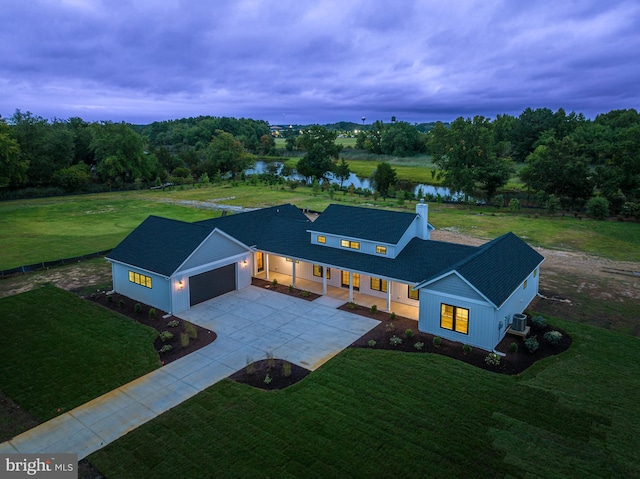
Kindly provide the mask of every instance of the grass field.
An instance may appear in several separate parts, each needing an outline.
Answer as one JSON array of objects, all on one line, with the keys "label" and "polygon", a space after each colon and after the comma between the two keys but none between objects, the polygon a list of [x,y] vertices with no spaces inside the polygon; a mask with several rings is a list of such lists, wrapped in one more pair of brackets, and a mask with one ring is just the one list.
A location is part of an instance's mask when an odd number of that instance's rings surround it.
[{"label": "grass field", "polygon": [[90,462],[109,477],[130,478],[154,477],[159,474],[186,477],[373,477],[466,477],[483,478],[506,477],[638,477],[640,473],[640,410],[635,393],[640,389],[640,340],[576,324],[553,321],[572,335],[574,343],[568,352],[537,364],[520,376],[508,377],[488,372],[436,355],[415,355],[387,351],[347,350],[299,383],[283,391],[263,392],[225,380],[89,457]]},{"label": "grass field", "polygon": [[[236,187],[225,185],[169,191],[156,190],[110,193],[42,199],[0,202],[0,269],[8,269],[23,265],[83,255],[112,248],[150,214],[191,221],[219,216],[220,212],[180,204],[185,201],[202,201],[249,207],[264,207],[290,202],[298,207],[321,211],[333,201],[351,205],[374,204],[373,199],[337,193],[332,200],[326,191],[315,195],[311,188],[302,187],[292,190],[282,187],[253,186],[242,184]],[[613,259],[640,261],[640,223],[582,220],[567,216],[550,218],[543,214],[538,217],[530,211],[517,214],[485,207],[467,207],[430,204],[430,222],[439,229],[448,228],[486,239],[492,239],[511,230],[535,246],[583,251]],[[398,207],[396,200],[379,201],[374,203],[380,207]],[[415,203],[407,202],[400,210],[413,211]]]},{"label": "grass field", "polygon": [[40,421],[46,421],[159,367],[158,355],[153,345],[157,332],[63,290],[46,286],[22,294],[0,299],[3,350],[0,371],[1,390]]}]

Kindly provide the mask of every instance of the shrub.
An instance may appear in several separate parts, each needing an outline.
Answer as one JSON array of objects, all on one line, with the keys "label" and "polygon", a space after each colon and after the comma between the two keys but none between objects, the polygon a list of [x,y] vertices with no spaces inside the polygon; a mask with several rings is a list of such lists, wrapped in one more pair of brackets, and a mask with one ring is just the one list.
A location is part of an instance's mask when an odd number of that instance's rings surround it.
[{"label": "shrub", "polygon": [[536,316],[531,318],[531,323],[534,329],[539,330],[540,330],[544,329],[547,325],[547,323],[544,317],[540,316]]},{"label": "shrub", "polygon": [[557,346],[560,342],[562,339],[562,335],[563,334],[558,331],[554,330],[553,331],[549,331],[544,334],[544,339],[553,346]]},{"label": "shrub", "polygon": [[354,302],[350,302],[347,304],[347,308],[350,310],[354,310],[356,306]]},{"label": "shrub", "polygon": [[423,350],[424,346],[424,343],[419,341],[414,344],[414,348],[419,351]]},{"label": "shrub", "polygon": [[385,330],[388,332],[393,332],[395,329],[395,324],[392,322],[388,322],[385,326]]},{"label": "shrub", "polygon": [[525,347],[530,351],[528,352],[533,353],[539,348],[539,344],[536,336],[533,336],[528,338],[524,341]]},{"label": "shrub", "polygon": [[166,331],[161,331],[163,332],[159,333],[159,336],[162,342],[165,342],[170,340],[173,339],[174,335],[170,332]]},{"label": "shrub", "polygon": [[556,213],[558,210],[560,206],[560,199],[553,194],[551,194],[548,198],[545,204],[545,208],[546,208],[548,214],[552,215]]},{"label": "shrub", "polygon": [[485,363],[491,366],[499,366],[501,357],[497,354],[492,352],[490,353],[489,353],[485,359]]},{"label": "shrub", "polygon": [[519,200],[516,198],[512,198],[509,203],[508,207],[511,212],[516,212],[520,211],[520,207],[521,208]]},{"label": "shrub", "polygon": [[140,314],[142,310],[142,305],[139,303],[135,303],[134,308],[134,312],[138,314]]},{"label": "shrub", "polygon": [[255,364],[252,359],[248,358],[247,357],[246,372],[247,374],[252,375],[255,373]]},{"label": "shrub", "polygon": [[391,312],[390,315],[389,319],[392,321],[396,319],[396,314],[395,312]]},{"label": "shrub", "polygon": [[509,347],[509,351],[513,353],[517,353],[519,348],[517,343],[516,342],[512,342]]},{"label": "shrub", "polygon": [[268,369],[272,369],[275,365],[275,360],[273,354],[274,353],[268,352],[267,351],[266,356]]},{"label": "shrub", "polygon": [[173,346],[169,344],[165,345],[163,345],[159,351],[161,353],[165,353],[171,351],[173,348]]},{"label": "shrub", "polygon": [[177,320],[172,320],[167,323],[167,327],[172,327],[170,328],[177,327],[179,325],[179,321]]},{"label": "shrub", "polygon": [[472,350],[472,348],[469,344],[465,344],[462,346],[463,354],[465,355],[469,354]]},{"label": "shrub", "polygon": [[402,343],[402,339],[397,336],[393,335],[395,336],[391,337],[389,341],[392,346],[397,346],[401,344]]},{"label": "shrub", "polygon": [[438,336],[435,336],[432,341],[434,346],[434,347],[439,348],[442,342],[442,338]]},{"label": "shrub", "polygon": [[294,287],[293,286],[291,283],[288,287],[288,290],[290,293],[293,292]]},{"label": "shrub", "polygon": [[376,345],[376,341],[374,339],[370,339],[367,343],[368,346],[372,348]]},{"label": "shrub", "polygon": [[284,361],[282,365],[282,372],[284,377],[290,377],[292,373],[292,366],[290,362],[286,361]]},{"label": "shrub", "polygon": [[123,308],[125,304],[124,300],[120,299],[118,303],[120,308]]},{"label": "shrub", "polygon": [[586,206],[586,210],[588,215],[595,219],[599,220],[603,219],[609,215],[609,203],[607,199],[603,197],[593,197],[588,200]]},{"label": "shrub", "polygon": [[272,381],[272,379],[268,373],[267,374],[265,377],[264,382],[266,384],[270,384]]},{"label": "shrub", "polygon": [[189,335],[191,339],[196,339],[198,334],[197,333],[197,329],[195,325],[189,322],[185,321],[183,323],[185,333]]},{"label": "shrub", "polygon": [[156,317],[156,310],[155,308],[151,308],[148,313],[150,319],[155,319]]},{"label": "shrub", "polygon": [[409,339],[413,338],[415,334],[411,328],[409,328],[405,330],[405,336]]},{"label": "shrub", "polygon": [[375,304],[371,306],[370,310],[371,314],[374,314],[374,316],[377,312],[377,307]]},{"label": "shrub", "polygon": [[274,278],[271,283],[274,288],[278,285],[278,283],[277,279]]},{"label": "shrub", "polygon": [[504,204],[504,196],[502,195],[495,195],[492,200],[492,205],[497,208],[501,208]]},{"label": "shrub", "polygon": [[188,346],[190,341],[190,337],[188,333],[184,333],[184,332],[180,334],[180,339],[181,347],[185,348],[186,347]]},{"label": "shrub", "polygon": [[107,301],[109,302],[113,302],[113,295],[107,295]]},{"label": "shrub", "polygon": [[306,298],[307,297],[309,297],[311,293],[309,292],[311,291],[304,290],[300,292],[299,295]]}]

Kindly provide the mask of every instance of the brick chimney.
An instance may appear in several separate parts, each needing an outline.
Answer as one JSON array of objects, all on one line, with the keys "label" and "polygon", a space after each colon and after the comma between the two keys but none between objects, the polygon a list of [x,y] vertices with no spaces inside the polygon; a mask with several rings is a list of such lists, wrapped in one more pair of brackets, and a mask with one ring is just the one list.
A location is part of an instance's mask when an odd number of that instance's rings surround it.
[{"label": "brick chimney", "polygon": [[430,239],[430,232],[428,224],[428,204],[424,203],[424,199],[420,199],[420,202],[416,206],[416,213],[418,217],[417,221],[416,236],[421,239],[428,240]]}]

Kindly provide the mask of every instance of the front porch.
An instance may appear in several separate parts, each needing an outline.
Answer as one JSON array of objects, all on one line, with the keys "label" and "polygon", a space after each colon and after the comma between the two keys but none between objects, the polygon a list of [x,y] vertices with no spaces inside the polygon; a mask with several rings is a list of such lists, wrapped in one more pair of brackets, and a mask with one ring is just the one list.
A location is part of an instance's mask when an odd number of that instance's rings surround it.
[{"label": "front porch", "polygon": [[[372,296],[353,290],[353,302],[370,308],[374,303],[379,311],[387,311],[387,302],[385,299]],[[418,321],[420,308],[395,301],[391,301],[391,306],[390,311],[395,312],[397,315]],[[323,295],[323,283],[296,277],[295,282],[295,287],[304,290]],[[333,298],[339,299],[345,302],[349,302],[349,289],[327,285],[326,288],[326,296]],[[279,284],[288,285],[293,284],[293,276],[270,270],[268,277],[269,282],[276,279]],[[266,279],[266,273],[262,271],[253,276],[262,279]]]}]

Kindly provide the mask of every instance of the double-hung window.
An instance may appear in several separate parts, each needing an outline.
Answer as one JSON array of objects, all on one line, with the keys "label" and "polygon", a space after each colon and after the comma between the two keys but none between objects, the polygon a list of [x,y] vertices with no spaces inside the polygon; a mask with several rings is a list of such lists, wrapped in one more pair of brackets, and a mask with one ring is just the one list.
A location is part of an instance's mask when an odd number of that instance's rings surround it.
[{"label": "double-hung window", "polygon": [[440,328],[446,329],[458,332],[464,334],[468,334],[469,310],[467,309],[454,306],[442,303],[441,306],[441,313]]}]

